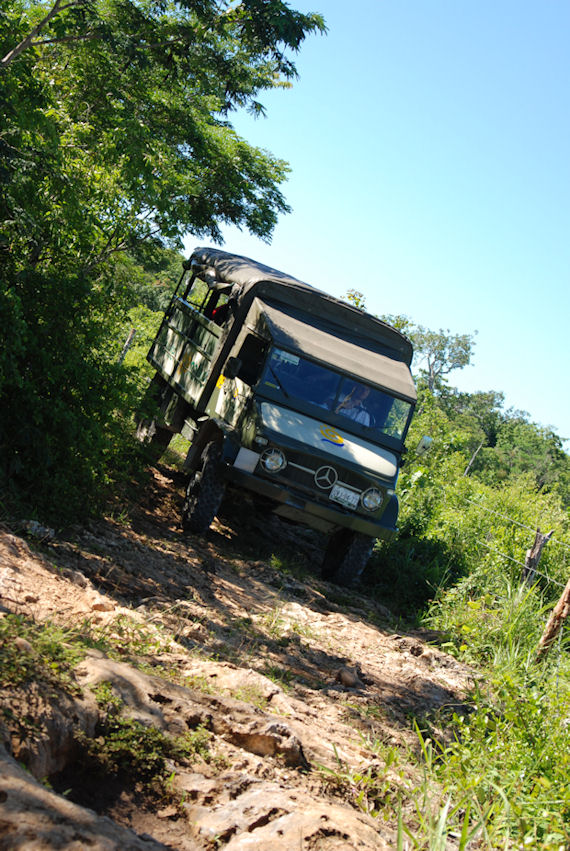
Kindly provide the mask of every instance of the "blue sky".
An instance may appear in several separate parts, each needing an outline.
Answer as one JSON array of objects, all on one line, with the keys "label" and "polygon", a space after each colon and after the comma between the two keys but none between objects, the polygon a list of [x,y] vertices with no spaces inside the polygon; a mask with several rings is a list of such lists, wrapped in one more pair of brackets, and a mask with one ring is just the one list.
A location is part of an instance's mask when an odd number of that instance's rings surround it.
[{"label": "blue sky", "polygon": [[[570,394],[567,373],[570,330],[570,2],[423,0],[317,0],[291,3],[297,10],[322,12],[329,28],[328,35],[309,37],[296,58],[300,77],[291,90],[270,92],[263,97],[268,118],[256,120],[242,113],[233,116],[234,127],[246,140],[288,161],[293,171],[283,189],[293,212],[279,221],[270,246],[232,227],[224,230],[226,250],[256,258],[340,297],[351,287],[364,292],[371,313],[405,313],[418,324],[459,333],[478,331],[473,366],[452,374],[451,383],[466,391],[494,389],[505,393],[507,405],[527,411],[533,421],[553,427],[561,436],[570,438]],[[189,237],[186,249],[209,243]]]}]

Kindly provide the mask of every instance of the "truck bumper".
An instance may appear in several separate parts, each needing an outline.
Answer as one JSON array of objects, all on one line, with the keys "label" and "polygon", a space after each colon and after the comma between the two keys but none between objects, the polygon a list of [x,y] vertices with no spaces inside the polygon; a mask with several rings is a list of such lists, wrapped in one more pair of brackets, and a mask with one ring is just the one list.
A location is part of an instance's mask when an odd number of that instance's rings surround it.
[{"label": "truck bumper", "polygon": [[[274,513],[284,518],[327,533],[334,528],[342,527],[383,540],[391,540],[397,532],[395,525],[390,525],[390,519],[395,523],[397,511],[391,511],[389,504],[379,521],[373,521],[339,506],[327,505],[313,501],[303,495],[296,494],[274,482],[263,479],[228,465],[224,471],[226,479],[233,485],[255,494],[275,504]],[[383,522],[385,517],[387,522]]]}]

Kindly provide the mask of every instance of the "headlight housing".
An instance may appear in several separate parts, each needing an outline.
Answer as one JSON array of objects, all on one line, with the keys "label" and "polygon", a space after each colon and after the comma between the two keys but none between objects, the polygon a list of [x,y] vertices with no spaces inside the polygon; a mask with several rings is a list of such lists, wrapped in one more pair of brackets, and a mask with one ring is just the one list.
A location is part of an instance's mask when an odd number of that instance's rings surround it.
[{"label": "headlight housing", "polygon": [[270,473],[276,473],[284,469],[287,463],[284,454],[278,449],[273,447],[264,451],[261,457],[260,462],[265,470]]},{"label": "headlight housing", "polygon": [[383,494],[376,488],[370,488],[364,492],[361,497],[361,503],[366,510],[372,512],[378,510],[383,501]]}]

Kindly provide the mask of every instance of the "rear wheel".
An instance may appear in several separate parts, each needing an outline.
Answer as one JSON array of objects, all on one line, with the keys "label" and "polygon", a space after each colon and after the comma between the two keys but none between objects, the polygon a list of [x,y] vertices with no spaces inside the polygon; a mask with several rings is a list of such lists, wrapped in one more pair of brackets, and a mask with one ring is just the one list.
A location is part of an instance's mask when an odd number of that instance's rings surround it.
[{"label": "rear wheel", "polygon": [[347,587],[354,586],[364,570],[372,552],[375,539],[369,536],[347,529],[340,529],[333,533],[330,538],[323,559],[321,573],[323,578],[331,580],[337,584]]},{"label": "rear wheel", "polygon": [[221,447],[218,443],[213,442],[207,445],[202,455],[202,467],[191,475],[187,488],[182,517],[182,524],[185,531],[196,533],[204,533],[210,526],[220,507],[225,491],[225,482],[220,473]]}]

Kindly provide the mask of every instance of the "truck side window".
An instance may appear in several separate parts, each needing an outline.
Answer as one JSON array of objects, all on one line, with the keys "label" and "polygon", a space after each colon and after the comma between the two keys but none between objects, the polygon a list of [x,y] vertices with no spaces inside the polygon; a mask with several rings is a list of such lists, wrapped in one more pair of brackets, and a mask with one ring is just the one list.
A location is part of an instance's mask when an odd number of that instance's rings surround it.
[{"label": "truck side window", "polygon": [[208,285],[199,278],[193,275],[188,282],[182,298],[199,309],[203,307],[204,302],[208,293]]},{"label": "truck side window", "polygon": [[231,285],[225,284],[206,282],[196,276],[192,276],[183,295],[183,299],[193,305],[203,316],[222,326],[229,317],[229,307],[227,307]]},{"label": "truck side window", "polygon": [[229,312],[228,295],[220,292],[216,290],[212,290],[202,310],[204,316],[219,325],[223,325],[229,316]]},{"label": "truck side window", "polygon": [[257,383],[261,375],[262,369],[269,344],[268,342],[252,334],[248,334],[242,346],[238,356],[243,363],[237,376],[246,383],[252,386]]}]

